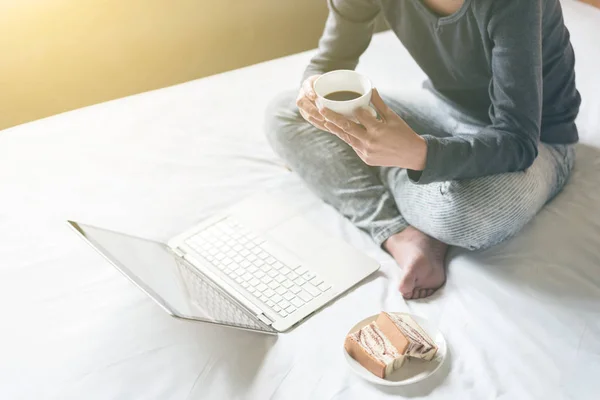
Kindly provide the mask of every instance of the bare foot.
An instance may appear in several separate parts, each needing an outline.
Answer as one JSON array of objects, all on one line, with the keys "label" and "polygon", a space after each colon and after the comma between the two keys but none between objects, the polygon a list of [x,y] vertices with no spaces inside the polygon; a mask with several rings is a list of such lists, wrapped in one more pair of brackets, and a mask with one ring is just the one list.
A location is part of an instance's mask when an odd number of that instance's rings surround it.
[{"label": "bare foot", "polygon": [[444,265],[444,259],[449,246],[425,234],[413,227],[410,226],[401,232],[390,237],[383,243],[383,247],[393,256],[396,261],[405,271],[399,285],[399,290],[405,299],[416,299],[430,296],[445,283],[446,277]]}]

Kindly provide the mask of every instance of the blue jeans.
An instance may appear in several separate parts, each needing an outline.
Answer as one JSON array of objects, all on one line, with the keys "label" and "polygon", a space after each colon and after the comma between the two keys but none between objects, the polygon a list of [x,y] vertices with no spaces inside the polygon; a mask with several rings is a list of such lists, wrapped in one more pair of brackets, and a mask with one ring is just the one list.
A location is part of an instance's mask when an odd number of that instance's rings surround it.
[{"label": "blue jeans", "polygon": [[[470,249],[486,248],[507,239],[519,231],[562,189],[569,177],[575,158],[573,145],[555,145],[540,143],[538,156],[531,167],[524,171],[486,176],[478,178],[421,184],[412,183],[403,169],[392,167],[374,167],[366,165],[348,145],[332,134],[317,129],[303,119],[295,104],[296,92],[282,94],[272,102],[267,111],[266,134],[273,148],[304,180],[314,192],[360,228],[369,233],[376,242],[381,244],[389,237],[411,225],[423,232],[445,243]],[[456,132],[476,134],[485,122],[458,110],[428,90],[424,89],[384,98],[387,104],[419,134],[442,132],[447,136]]]}]

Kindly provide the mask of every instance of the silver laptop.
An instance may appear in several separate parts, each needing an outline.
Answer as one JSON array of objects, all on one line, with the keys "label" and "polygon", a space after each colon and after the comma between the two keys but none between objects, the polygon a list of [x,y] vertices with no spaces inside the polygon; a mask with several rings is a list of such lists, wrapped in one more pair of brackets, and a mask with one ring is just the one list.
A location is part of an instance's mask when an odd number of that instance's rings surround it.
[{"label": "silver laptop", "polygon": [[67,221],[85,240],[126,276],[174,317],[274,334],[288,330],[377,270],[379,266],[376,262],[342,241],[315,229],[300,214],[301,210],[289,206],[290,202],[269,194],[262,194],[237,204],[224,213],[212,217],[164,243],[132,236],[72,221]]}]

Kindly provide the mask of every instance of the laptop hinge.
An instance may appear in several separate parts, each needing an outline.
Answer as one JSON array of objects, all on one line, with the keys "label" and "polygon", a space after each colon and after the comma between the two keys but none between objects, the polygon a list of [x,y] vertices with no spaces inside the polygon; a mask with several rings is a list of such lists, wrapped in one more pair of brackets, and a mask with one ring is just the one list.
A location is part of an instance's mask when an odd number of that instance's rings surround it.
[{"label": "laptop hinge", "polygon": [[272,325],[274,321],[273,321],[265,315],[261,313],[257,317],[264,323],[270,326]]},{"label": "laptop hinge", "polygon": [[182,258],[184,258],[187,253],[182,249],[178,247],[173,249],[172,248],[173,253],[179,257]]}]

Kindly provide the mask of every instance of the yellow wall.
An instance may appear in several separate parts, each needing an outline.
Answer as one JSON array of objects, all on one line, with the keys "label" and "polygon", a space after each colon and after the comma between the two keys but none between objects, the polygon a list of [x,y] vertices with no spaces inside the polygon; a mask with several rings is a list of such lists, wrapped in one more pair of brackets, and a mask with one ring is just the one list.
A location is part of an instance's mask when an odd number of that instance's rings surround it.
[{"label": "yellow wall", "polygon": [[315,47],[327,14],[326,0],[0,0],[0,129],[87,105],[181,82]]}]

